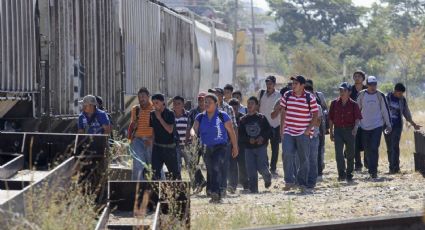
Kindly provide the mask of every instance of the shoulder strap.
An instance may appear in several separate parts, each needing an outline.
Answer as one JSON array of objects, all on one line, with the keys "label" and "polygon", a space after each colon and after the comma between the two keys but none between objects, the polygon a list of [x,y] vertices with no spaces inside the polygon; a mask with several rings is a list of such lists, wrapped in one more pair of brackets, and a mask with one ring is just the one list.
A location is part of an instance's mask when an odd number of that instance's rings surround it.
[{"label": "shoulder strap", "polygon": [[292,90],[290,90],[286,92],[285,97],[285,110],[287,110],[287,109],[288,105],[287,107],[288,101],[292,93]]},{"label": "shoulder strap", "polygon": [[222,123],[224,123],[224,116],[222,111],[219,111],[218,114],[218,116]]},{"label": "shoulder strap", "polygon": [[261,88],[260,93],[259,101],[261,101],[261,100],[264,95],[265,91],[266,90],[262,89]]},{"label": "shoulder strap", "polygon": [[311,97],[310,93],[306,92],[306,99],[308,106],[310,113],[311,111]]}]

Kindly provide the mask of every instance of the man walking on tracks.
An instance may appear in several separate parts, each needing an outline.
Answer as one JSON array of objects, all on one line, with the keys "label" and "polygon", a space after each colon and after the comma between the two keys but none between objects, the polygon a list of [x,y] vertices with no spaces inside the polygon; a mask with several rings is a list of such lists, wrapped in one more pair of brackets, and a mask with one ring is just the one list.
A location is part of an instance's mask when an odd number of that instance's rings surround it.
[{"label": "man walking on tracks", "polygon": [[392,126],[389,113],[388,103],[384,94],[377,90],[377,79],[373,76],[368,76],[367,83],[368,89],[364,90],[359,93],[357,101],[362,114],[362,118],[360,125],[363,131],[362,136],[362,141],[364,146],[368,169],[371,179],[376,179],[378,172],[379,148],[383,129],[387,135],[392,132]]},{"label": "man walking on tracks", "polygon": [[153,109],[153,105],[150,99],[150,94],[147,88],[143,87],[138,90],[138,98],[139,104],[132,107],[131,112],[131,121],[129,127],[128,133],[128,137],[131,141],[130,150],[132,154],[133,160],[132,180],[143,180],[144,178],[143,171],[147,165],[151,165],[152,153],[153,131],[150,125],[150,113]]},{"label": "man walking on tracks", "polygon": [[[353,179],[354,159],[354,153],[355,139],[360,121],[362,118],[359,107],[356,102],[352,100],[349,96],[351,92],[351,87],[346,81],[339,86],[340,97],[332,102],[331,103],[329,114],[330,130],[330,138],[335,144],[335,157],[337,162],[338,176],[338,181],[346,180],[350,183]],[[344,145],[346,150],[345,154],[347,159],[347,167],[344,158]]]},{"label": "man walking on tracks", "polygon": [[392,132],[384,135],[387,148],[388,159],[389,163],[389,173],[391,174],[400,173],[400,160],[399,162],[400,149],[399,147],[401,135],[403,127],[403,121],[402,116],[413,126],[415,130],[419,130],[421,127],[414,122],[406,99],[403,95],[406,90],[405,86],[401,83],[397,83],[394,88],[393,92],[388,93],[387,98],[389,104],[391,119],[393,127]]},{"label": "man walking on tracks", "polygon": [[231,153],[233,158],[236,158],[238,154],[236,135],[233,128],[231,120],[227,113],[219,110],[217,106],[218,100],[216,96],[212,94],[208,94],[205,99],[205,112],[199,114],[196,118],[193,128],[192,134],[199,134],[202,143],[205,147],[205,154],[204,154],[207,170],[207,177],[209,190],[211,198],[210,203],[220,203],[225,193],[222,186],[225,183],[222,181],[227,179],[223,176],[227,170],[226,159],[226,152],[228,147],[229,137],[232,144],[232,148]]},{"label": "man walking on tracks", "polygon": [[154,94],[152,98],[154,109],[150,114],[150,125],[154,131],[154,141],[152,153],[152,167],[154,175],[154,179],[160,179],[163,166],[165,164],[168,170],[171,174],[171,178],[174,180],[181,180],[181,176],[178,165],[177,154],[177,150],[176,152],[178,142],[175,127],[175,117],[173,112],[166,108],[165,103],[165,99],[164,95],[160,94]]},{"label": "man walking on tracks", "polygon": [[[359,93],[363,90],[367,89],[367,87],[364,83],[366,76],[365,72],[364,72],[360,70],[356,70],[358,71],[354,72],[353,77],[354,84],[352,87],[350,97],[353,100],[357,102],[357,100]],[[356,135],[355,142],[355,171],[361,171],[363,166],[363,164],[361,158],[361,151],[365,151],[364,150],[362,142],[362,135],[363,131],[361,127],[359,127]],[[367,167],[366,157],[364,157],[364,165],[367,169],[368,165]]]},{"label": "man walking on tracks", "polygon": [[[290,77],[293,82],[293,89],[285,93],[281,100],[281,106],[283,107],[281,115],[281,133],[283,137],[282,143],[283,155],[284,176],[285,186],[284,190],[289,190],[297,184],[303,189],[308,186],[309,163],[308,160],[310,152],[310,139],[314,131],[314,125],[318,118],[318,106],[315,98],[312,94],[305,91],[304,88],[306,81],[303,76]],[[300,165],[295,179],[293,166],[297,157],[298,156]]]},{"label": "man walking on tracks", "polygon": [[278,176],[276,169],[279,153],[279,145],[281,141],[280,132],[280,115],[275,116],[277,117],[272,118],[272,112],[274,111],[276,103],[278,102],[281,96],[279,92],[275,89],[276,83],[276,78],[273,76],[268,76],[265,81],[266,83],[266,90],[261,89],[258,96],[259,100],[259,112],[264,115],[267,119],[272,129],[272,134],[270,138],[271,150],[272,151],[270,165],[270,170],[273,176]]},{"label": "man walking on tracks", "polygon": [[93,134],[110,134],[111,132],[110,120],[105,112],[97,108],[98,105],[95,96],[91,95],[86,95],[81,102],[83,106],[83,111],[80,113],[78,123],[78,133]]}]

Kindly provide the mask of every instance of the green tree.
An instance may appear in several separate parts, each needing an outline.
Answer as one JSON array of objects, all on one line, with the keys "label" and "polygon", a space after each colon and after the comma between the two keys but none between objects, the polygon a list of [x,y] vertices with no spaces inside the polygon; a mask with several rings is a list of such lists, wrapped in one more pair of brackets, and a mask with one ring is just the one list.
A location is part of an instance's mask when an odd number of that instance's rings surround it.
[{"label": "green tree", "polygon": [[365,12],[364,8],[354,6],[351,0],[286,0],[268,0],[273,13],[279,25],[279,31],[272,35],[271,39],[279,43],[283,46],[292,46],[296,44],[298,40],[296,33],[301,33],[305,36],[303,42],[310,42],[311,38],[316,38],[325,43],[329,44],[333,35],[340,33],[345,34],[351,28],[360,26],[360,18]]}]

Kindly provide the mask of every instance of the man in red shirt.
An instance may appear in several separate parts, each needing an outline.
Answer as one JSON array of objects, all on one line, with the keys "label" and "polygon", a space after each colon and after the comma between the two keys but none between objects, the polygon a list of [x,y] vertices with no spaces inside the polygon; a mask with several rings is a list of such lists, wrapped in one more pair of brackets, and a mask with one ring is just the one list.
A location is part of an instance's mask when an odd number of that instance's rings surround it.
[{"label": "man in red shirt", "polygon": [[[355,152],[354,154],[355,138],[362,116],[358,104],[350,98],[351,91],[351,87],[346,81],[339,86],[340,97],[332,101],[329,112],[330,134],[331,141],[335,142],[335,150],[339,180],[339,181],[346,180],[350,183],[353,178],[354,160]],[[344,145],[346,148],[347,168],[344,158]]]},{"label": "man in red shirt", "polygon": [[[281,117],[281,133],[283,138],[282,142],[283,154],[285,190],[287,191],[295,187],[296,183],[302,190],[307,189],[311,189],[307,183],[309,173],[310,165],[308,160],[310,156],[310,140],[314,131],[314,127],[318,122],[318,113],[319,109],[315,97],[304,89],[306,81],[303,76],[290,77],[293,82],[293,90],[288,91],[282,96],[280,104],[282,108]],[[294,176],[294,166],[298,156],[299,162],[299,168]]]}]

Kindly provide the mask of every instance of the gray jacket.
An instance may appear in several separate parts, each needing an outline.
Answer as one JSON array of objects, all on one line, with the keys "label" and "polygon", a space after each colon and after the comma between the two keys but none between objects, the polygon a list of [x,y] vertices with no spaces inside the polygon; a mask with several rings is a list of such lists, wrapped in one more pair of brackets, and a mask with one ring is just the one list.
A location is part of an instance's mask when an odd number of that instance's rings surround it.
[{"label": "gray jacket", "polygon": [[[410,109],[409,109],[407,101],[405,97],[403,96],[399,101],[401,114],[403,115],[407,122],[412,123],[413,121],[412,115]],[[390,97],[392,93],[391,92],[387,94],[387,99],[388,103],[390,101]],[[402,121],[403,123],[403,120]]]},{"label": "gray jacket", "polygon": [[[380,105],[380,109],[382,116],[384,122],[387,127],[392,127],[390,116],[390,112],[388,104],[387,98],[385,95],[385,94],[378,90],[377,92]],[[366,91],[368,90],[367,89],[360,91],[357,100],[358,106],[359,104],[360,111],[362,111],[363,103]]]}]

